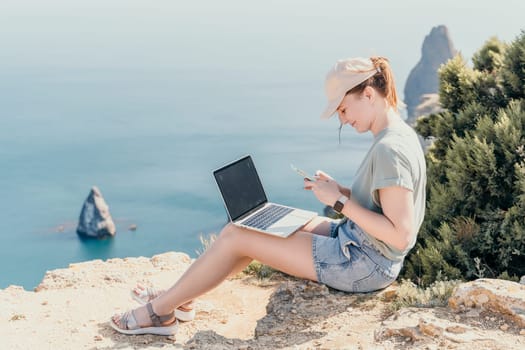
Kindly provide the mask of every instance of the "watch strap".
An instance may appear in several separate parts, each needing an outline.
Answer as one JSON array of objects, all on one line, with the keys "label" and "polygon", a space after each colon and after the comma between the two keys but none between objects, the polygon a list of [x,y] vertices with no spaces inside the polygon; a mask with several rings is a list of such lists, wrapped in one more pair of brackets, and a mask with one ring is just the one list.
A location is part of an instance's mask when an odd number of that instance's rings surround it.
[{"label": "watch strap", "polygon": [[349,198],[343,195],[341,196],[340,196],[333,206],[333,208],[337,213],[341,213],[347,200]]}]

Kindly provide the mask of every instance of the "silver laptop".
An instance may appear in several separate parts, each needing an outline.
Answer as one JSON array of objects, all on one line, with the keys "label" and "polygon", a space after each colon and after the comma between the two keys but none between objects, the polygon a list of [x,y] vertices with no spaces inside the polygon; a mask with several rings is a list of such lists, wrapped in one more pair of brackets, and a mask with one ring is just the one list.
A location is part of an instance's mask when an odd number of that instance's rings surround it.
[{"label": "silver laptop", "polygon": [[276,236],[287,237],[299,229],[318,215],[314,212],[298,209],[269,202],[251,157],[249,155],[230,163],[214,171],[213,173],[227,211],[230,221],[236,225]]}]

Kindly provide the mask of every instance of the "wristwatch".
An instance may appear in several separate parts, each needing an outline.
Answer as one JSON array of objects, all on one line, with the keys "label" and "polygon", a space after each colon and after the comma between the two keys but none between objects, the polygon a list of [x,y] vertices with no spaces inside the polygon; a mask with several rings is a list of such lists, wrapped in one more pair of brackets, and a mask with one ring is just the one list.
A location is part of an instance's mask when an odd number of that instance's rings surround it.
[{"label": "wristwatch", "polygon": [[344,195],[341,195],[338,199],[333,206],[333,208],[336,212],[340,214],[342,211],[346,202],[348,199],[349,198]]}]

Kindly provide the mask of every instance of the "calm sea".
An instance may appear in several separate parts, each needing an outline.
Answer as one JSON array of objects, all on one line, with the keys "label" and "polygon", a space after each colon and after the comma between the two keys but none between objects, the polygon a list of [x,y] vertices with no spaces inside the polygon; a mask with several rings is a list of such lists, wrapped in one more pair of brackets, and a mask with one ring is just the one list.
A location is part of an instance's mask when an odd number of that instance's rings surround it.
[{"label": "calm sea", "polygon": [[[218,2],[134,1],[46,1],[4,1],[0,6],[0,278],[0,289],[14,283],[30,289],[38,284],[47,270],[66,267],[73,262],[114,257],[147,256],[172,250],[194,255],[200,247],[199,236],[217,232],[227,219],[211,174],[213,169],[244,154],[251,153],[271,200],[322,212],[322,207],[310,193],[302,189],[302,179],[290,170],[290,162],[310,172],[321,168],[342,182],[349,183],[371,140],[371,135],[358,135],[346,128],[338,145],[336,120],[322,121],[318,117],[324,105],[322,86],[325,72],[339,57],[380,54],[390,57],[398,74],[398,85],[401,90],[410,69],[418,62],[421,42],[433,25],[449,24],[452,36],[465,37],[461,17],[442,11],[417,10],[418,2],[410,3],[421,15],[412,17],[418,28],[404,24],[409,18],[403,8],[393,8],[387,0],[364,6],[357,15],[349,1],[335,1],[325,5],[307,1],[253,3],[239,0]],[[82,204],[94,184],[101,189],[119,230],[115,238],[99,241],[81,241],[74,232]],[[483,27],[476,36],[455,44],[469,55],[491,35],[503,33],[503,39],[511,39],[519,33],[519,21],[512,25],[512,12],[505,28]],[[363,29],[372,22],[392,27],[375,26],[368,31]],[[128,231],[130,224],[137,224],[137,231]]]}]

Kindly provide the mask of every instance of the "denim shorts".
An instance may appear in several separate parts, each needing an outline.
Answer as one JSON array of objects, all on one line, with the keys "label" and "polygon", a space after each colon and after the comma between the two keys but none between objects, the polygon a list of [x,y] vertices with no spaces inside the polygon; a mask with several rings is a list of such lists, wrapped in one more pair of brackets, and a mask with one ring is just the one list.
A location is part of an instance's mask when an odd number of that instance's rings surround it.
[{"label": "denim shorts", "polygon": [[393,261],[384,257],[378,249],[374,247],[363,230],[352,221],[345,219],[339,222],[332,223],[331,236],[313,235],[312,243],[313,255],[318,281],[332,288],[347,292],[369,292],[384,288],[391,284],[397,277],[402,266],[402,261]]}]

